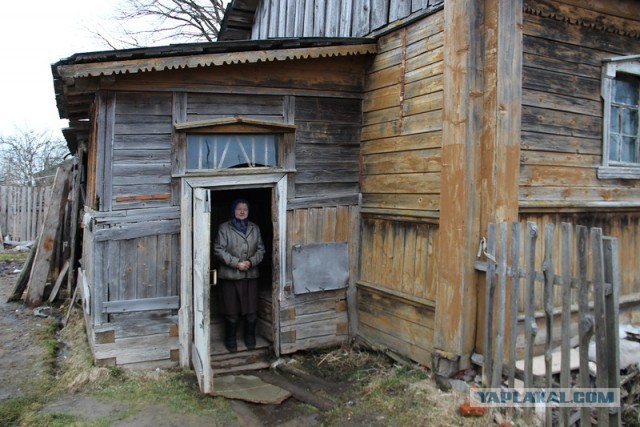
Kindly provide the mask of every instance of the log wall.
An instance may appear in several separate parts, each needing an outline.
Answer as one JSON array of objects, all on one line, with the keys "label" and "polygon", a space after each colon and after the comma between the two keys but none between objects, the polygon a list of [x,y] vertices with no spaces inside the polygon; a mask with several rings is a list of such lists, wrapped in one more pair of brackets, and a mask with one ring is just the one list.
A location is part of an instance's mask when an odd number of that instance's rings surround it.
[{"label": "log wall", "polygon": [[524,208],[569,207],[587,207],[596,202],[604,202],[614,208],[618,203],[638,200],[640,193],[640,180],[597,179],[597,169],[602,163],[602,104],[600,89],[602,60],[613,57],[638,54],[640,27],[640,9],[636,6],[623,8],[625,2],[591,2],[584,4],[570,0],[558,1],[528,1],[524,1],[522,141],[521,149],[520,204]]}]

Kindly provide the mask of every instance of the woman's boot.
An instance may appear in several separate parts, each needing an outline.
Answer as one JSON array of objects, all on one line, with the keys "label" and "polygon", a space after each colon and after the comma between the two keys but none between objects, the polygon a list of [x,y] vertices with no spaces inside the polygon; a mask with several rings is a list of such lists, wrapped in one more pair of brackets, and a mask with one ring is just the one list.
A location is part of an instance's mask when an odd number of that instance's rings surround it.
[{"label": "woman's boot", "polygon": [[256,345],[256,340],[255,331],[256,327],[257,315],[255,314],[251,314],[246,316],[245,315],[244,336],[244,340],[245,344],[248,349],[255,349]]},{"label": "woman's boot", "polygon": [[225,346],[230,353],[233,353],[237,351],[237,343],[236,339],[237,329],[237,319],[230,317],[225,317]]}]

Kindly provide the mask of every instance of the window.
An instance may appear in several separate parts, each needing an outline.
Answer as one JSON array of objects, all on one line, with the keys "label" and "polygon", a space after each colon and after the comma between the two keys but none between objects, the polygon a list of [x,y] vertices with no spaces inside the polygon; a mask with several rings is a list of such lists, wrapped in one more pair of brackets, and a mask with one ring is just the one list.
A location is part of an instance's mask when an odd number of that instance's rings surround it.
[{"label": "window", "polygon": [[598,171],[598,178],[615,178],[640,179],[640,127],[639,123],[640,105],[640,56],[634,56],[608,60],[603,67],[602,97],[604,102],[603,129],[603,162]]},{"label": "window", "polygon": [[277,148],[278,136],[274,134],[188,134],[187,139],[187,170],[191,171],[200,170],[208,170],[212,171],[240,167],[252,168],[261,167],[274,167],[278,165],[278,155]]}]

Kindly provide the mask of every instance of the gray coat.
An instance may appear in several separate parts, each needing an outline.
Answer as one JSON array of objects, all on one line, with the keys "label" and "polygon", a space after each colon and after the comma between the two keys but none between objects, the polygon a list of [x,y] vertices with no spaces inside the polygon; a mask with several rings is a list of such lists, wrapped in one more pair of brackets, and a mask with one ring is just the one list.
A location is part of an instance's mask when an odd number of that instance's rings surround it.
[{"label": "gray coat", "polygon": [[[228,280],[236,280],[252,278],[257,278],[259,274],[258,266],[265,254],[265,247],[262,240],[260,230],[256,224],[249,221],[246,234],[243,234],[232,226],[230,220],[220,225],[214,245],[214,252],[216,257],[220,262],[218,278]],[[251,268],[246,271],[240,271],[236,267],[239,261],[249,260],[251,263]]]}]

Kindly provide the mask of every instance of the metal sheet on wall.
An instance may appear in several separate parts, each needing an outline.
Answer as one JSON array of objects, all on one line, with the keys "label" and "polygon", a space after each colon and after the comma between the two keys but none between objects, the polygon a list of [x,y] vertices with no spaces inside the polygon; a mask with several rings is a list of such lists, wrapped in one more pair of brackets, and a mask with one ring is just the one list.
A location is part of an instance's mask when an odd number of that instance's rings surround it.
[{"label": "metal sheet on wall", "polygon": [[292,250],[293,286],[295,295],[343,288],[347,287],[349,279],[348,256],[348,247],[347,242],[330,243],[319,243],[303,245],[294,245]]}]

